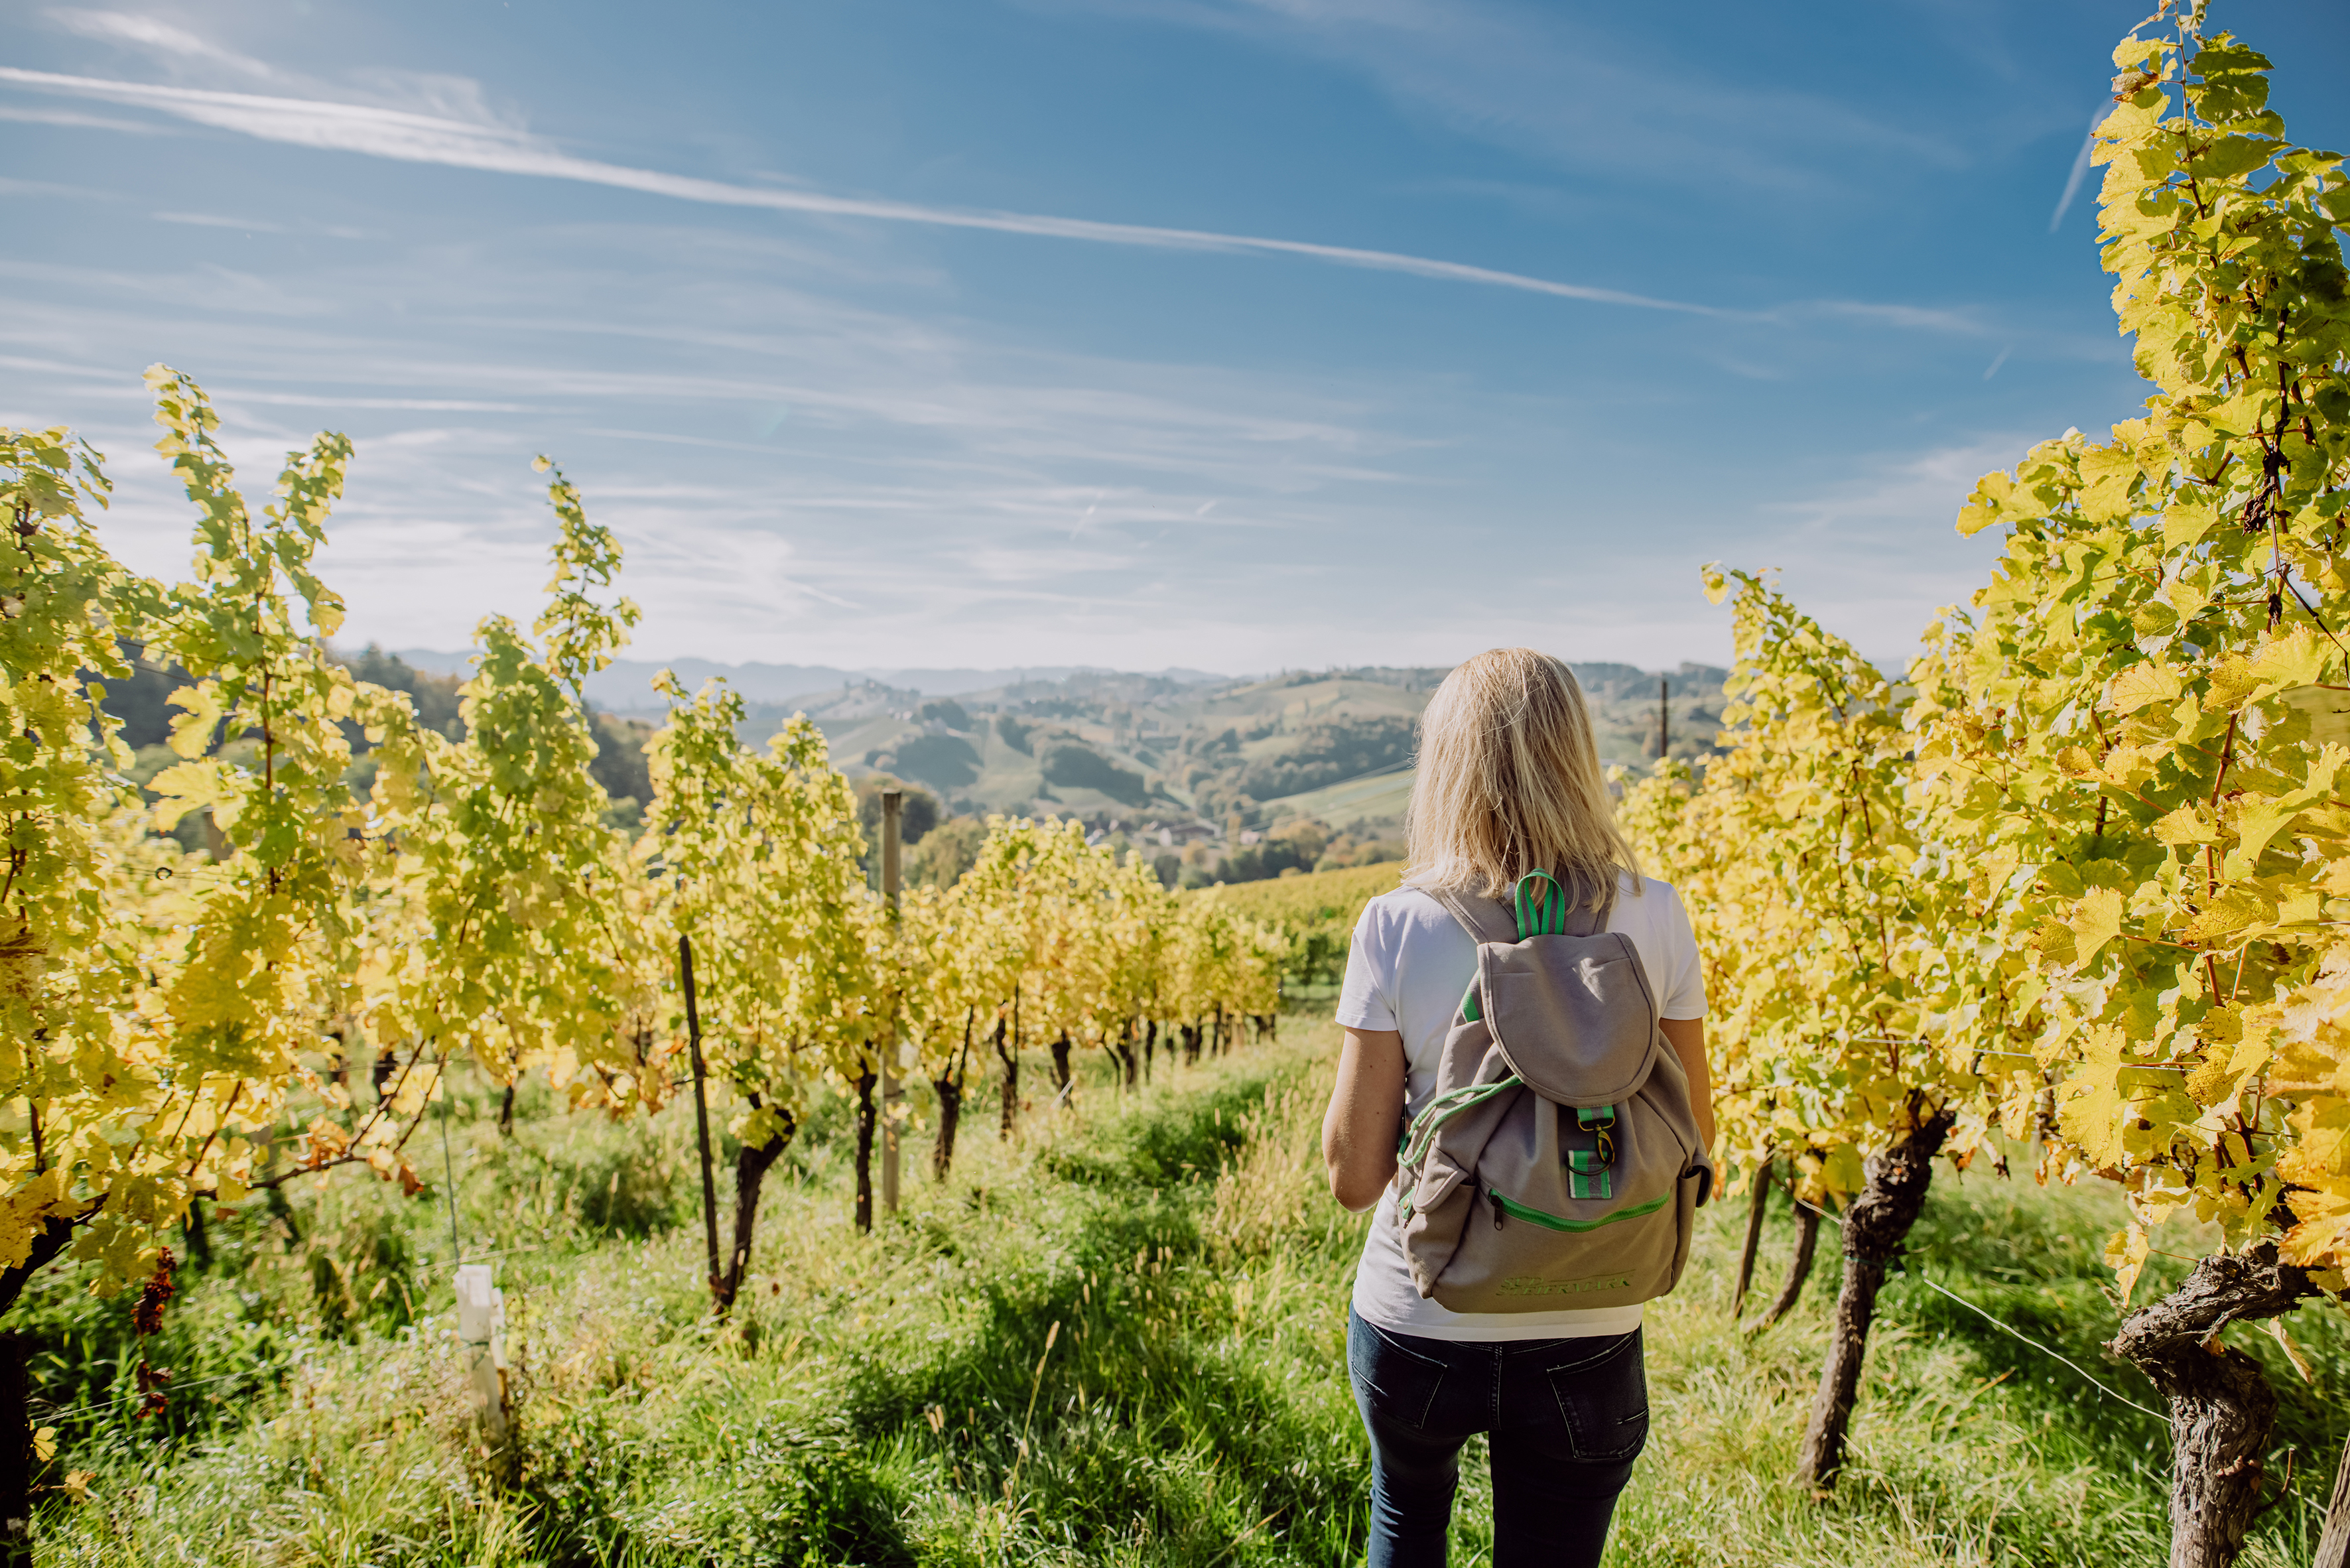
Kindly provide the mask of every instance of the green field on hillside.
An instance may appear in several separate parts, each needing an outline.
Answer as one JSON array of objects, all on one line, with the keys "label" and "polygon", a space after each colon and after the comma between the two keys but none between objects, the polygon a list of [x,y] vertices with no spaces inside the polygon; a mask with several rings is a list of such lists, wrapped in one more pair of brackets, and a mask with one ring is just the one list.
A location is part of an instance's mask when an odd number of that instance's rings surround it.
[{"label": "green field on hillside", "polygon": [[[690,1106],[624,1125],[525,1101],[517,1135],[501,1140],[488,1096],[458,1105],[449,1151],[466,1255],[495,1258],[509,1303],[523,1435],[520,1480],[501,1486],[465,1428],[451,1333],[449,1216],[439,1182],[414,1198],[346,1170],[275,1215],[262,1200],[212,1213],[209,1268],[187,1268],[151,1358],[175,1369],[172,1409],[150,1422],[130,1414],[129,1302],[98,1300],[59,1271],[27,1303],[37,1394],[88,1500],[44,1505],[38,1560],[52,1564],[1339,1564],[1360,1560],[1367,1463],[1342,1370],[1347,1286],[1363,1224],[1324,1195],[1315,1147],[1335,1031],[1297,1015],[1263,1041],[1121,1096],[1093,1060],[1066,1108],[1036,1104],[1009,1145],[974,1116],[948,1181],[929,1179],[918,1112],[905,1209],[866,1238],[851,1231],[842,1107],[823,1104],[769,1184],[751,1293],[730,1324],[712,1321],[703,1291]],[[1833,1498],[1814,1502],[1786,1482],[1824,1340],[1832,1255],[1789,1322],[1751,1335],[1726,1313],[1738,1204],[1714,1210],[1685,1288],[1649,1311],[1652,1438],[1619,1515],[1616,1564],[2143,1564],[2160,1561],[2166,1477],[2162,1426],[1926,1284],[1930,1279],[2142,1404],[2149,1390],[2096,1348],[2114,1321],[2097,1246],[2119,1216],[2112,1193],[1993,1179],[1943,1174],[1875,1337],[1851,1464]],[[2266,1334],[2230,1332],[2269,1365],[2287,1404],[2278,1437],[2302,1455],[2294,1493],[2263,1517],[2246,1563],[2303,1563],[2345,1427],[2337,1401],[2350,1352],[2334,1308],[2311,1305],[2289,1324],[2315,1379],[2304,1386]],[[1453,1560],[1484,1562],[1484,1481],[1471,1463]],[[1783,1217],[1762,1259],[1766,1282],[1785,1262]]]},{"label": "green field on hillside", "polygon": [[[937,793],[951,813],[1076,815],[1095,824],[1223,823],[1236,812],[1247,826],[1267,827],[1292,817],[1319,818],[1336,830],[1391,826],[1400,821],[1418,716],[1447,670],[1436,668],[1289,671],[1274,677],[1191,683],[1158,677],[1089,672],[938,699],[868,681],[782,703],[754,703],[742,737],[755,746],[796,708],[823,728],[836,761],[853,774],[883,771]],[[1691,665],[1665,677],[1615,664],[1578,665],[1603,758],[1633,764],[1648,755],[1657,733],[1659,681],[1669,685],[1673,754],[1692,759],[1710,753],[1721,723],[1724,670]]]}]

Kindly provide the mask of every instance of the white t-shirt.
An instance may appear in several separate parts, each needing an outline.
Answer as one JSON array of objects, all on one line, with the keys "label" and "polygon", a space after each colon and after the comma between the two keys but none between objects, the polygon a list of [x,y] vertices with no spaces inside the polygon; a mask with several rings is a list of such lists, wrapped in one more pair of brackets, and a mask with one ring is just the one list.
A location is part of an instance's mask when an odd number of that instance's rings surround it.
[{"label": "white t-shirt", "polygon": [[[1476,943],[1436,898],[1408,886],[1370,900],[1356,926],[1336,1021],[1344,1028],[1399,1032],[1407,1062],[1407,1115],[1415,1116],[1432,1097],[1442,1045],[1465,992],[1477,974]],[[1626,1334],[1641,1324],[1640,1306],[1496,1314],[1456,1314],[1418,1293],[1403,1253],[1392,1182],[1378,1202],[1358,1267],[1352,1304],[1364,1321],[1391,1332],[1451,1341],[1509,1341]],[[1659,1016],[1678,1020],[1701,1018],[1707,1011],[1701,968],[1691,923],[1676,890],[1663,881],[1644,877],[1637,893],[1627,872],[1607,929],[1629,936],[1659,1001]]]}]

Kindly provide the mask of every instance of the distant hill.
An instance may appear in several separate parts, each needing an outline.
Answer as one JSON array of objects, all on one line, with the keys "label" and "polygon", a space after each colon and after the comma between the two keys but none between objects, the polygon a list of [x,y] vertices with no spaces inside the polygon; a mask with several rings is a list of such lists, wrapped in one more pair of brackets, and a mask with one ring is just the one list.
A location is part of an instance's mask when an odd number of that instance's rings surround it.
[{"label": "distant hill", "polygon": [[[949,696],[1029,682],[1053,683],[1085,675],[1126,679],[1118,672],[1086,667],[1054,666],[989,670],[965,669],[846,670],[834,667],[762,663],[728,664],[691,658],[665,661],[620,659],[587,681],[588,700],[614,712],[659,714],[666,706],[650,689],[650,680],[662,667],[670,668],[691,691],[712,677],[723,678],[749,702],[781,703],[841,688],[876,682],[926,696]],[[471,652],[405,649],[392,654],[411,667],[434,673],[465,675]],[[1199,670],[1170,669],[1158,676],[1181,686],[1223,681],[1229,677]]]},{"label": "distant hill", "polygon": [[[854,777],[885,773],[934,792],[950,814],[1012,813],[1073,816],[1166,848],[1228,837],[1235,818],[1246,833],[1305,817],[1366,842],[1393,836],[1409,795],[1419,715],[1450,667],[1357,667],[1231,680],[1188,669],[1140,674],[1080,667],[879,670],[681,659],[670,665],[689,686],[722,675],[747,700],[743,740],[756,746],[795,712],[805,712],[825,732],[834,760]],[[1654,756],[1661,689],[1673,755],[1698,759],[1713,751],[1727,670],[1691,663],[1664,673],[1596,660],[1573,666],[1589,701],[1603,761],[1639,766]],[[618,714],[658,716],[661,706],[646,683],[660,665],[636,659],[617,664],[590,682],[589,698]],[[403,649],[398,657],[417,670],[463,672],[464,655]]]},{"label": "distant hill", "polygon": [[[1203,683],[1170,676],[1080,670],[1051,680],[1035,676],[946,697],[869,678],[775,703],[752,703],[744,738],[756,744],[795,711],[806,711],[826,732],[836,761],[852,774],[885,772],[935,791],[952,813],[1041,813],[1078,816],[1128,832],[1224,835],[1236,815],[1244,828],[1266,827],[1291,817],[1314,817],[1338,830],[1381,835],[1398,824],[1409,789],[1418,717],[1446,669],[1356,668]],[[1662,674],[1615,663],[1575,667],[1591,703],[1603,760],[1638,765],[1654,753],[1659,686],[1664,690],[1673,754],[1694,758],[1710,753],[1721,717],[1722,670],[1691,664]]]}]

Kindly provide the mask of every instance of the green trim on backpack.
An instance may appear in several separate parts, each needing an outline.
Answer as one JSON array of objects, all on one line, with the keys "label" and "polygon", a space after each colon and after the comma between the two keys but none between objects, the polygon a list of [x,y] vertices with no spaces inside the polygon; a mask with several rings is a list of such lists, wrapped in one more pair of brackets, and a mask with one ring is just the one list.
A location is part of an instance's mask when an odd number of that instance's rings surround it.
[{"label": "green trim on backpack", "polygon": [[1597,1220],[1577,1220],[1554,1215],[1514,1201],[1495,1189],[1487,1189],[1487,1197],[1502,1213],[1558,1231],[1573,1233],[1588,1232],[1617,1222],[1644,1217],[1662,1210],[1674,1196],[1669,1192],[1647,1202],[1627,1207]]},{"label": "green trim on backpack", "polygon": [[[1517,925],[1522,940],[1536,935],[1565,935],[1569,911],[1565,891],[1550,871],[1538,869],[1525,873],[1517,882],[1514,891]],[[1546,891],[1529,888],[1537,877],[1548,885]]]},{"label": "green trim on backpack", "polygon": [[1438,1096],[1411,1123],[1399,1158],[1399,1165],[1415,1165],[1423,1158],[1443,1123],[1504,1091],[1522,1086],[1522,1079],[1513,1075],[1491,1084],[1463,1085]]}]

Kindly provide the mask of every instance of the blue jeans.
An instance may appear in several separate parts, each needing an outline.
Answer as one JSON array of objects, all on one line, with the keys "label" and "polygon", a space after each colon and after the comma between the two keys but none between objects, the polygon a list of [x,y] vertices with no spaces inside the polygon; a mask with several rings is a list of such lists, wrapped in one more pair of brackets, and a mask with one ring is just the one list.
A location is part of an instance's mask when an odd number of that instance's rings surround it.
[{"label": "blue jeans", "polygon": [[1367,1568],[1443,1568],[1461,1447],[1472,1433],[1488,1432],[1493,1484],[1493,1568],[1592,1568],[1599,1563],[1615,1504],[1648,1434],[1648,1404],[1641,1334],[1519,1342],[1449,1342],[1394,1333],[1370,1326],[1349,1310],[1348,1369],[1375,1459]]}]

